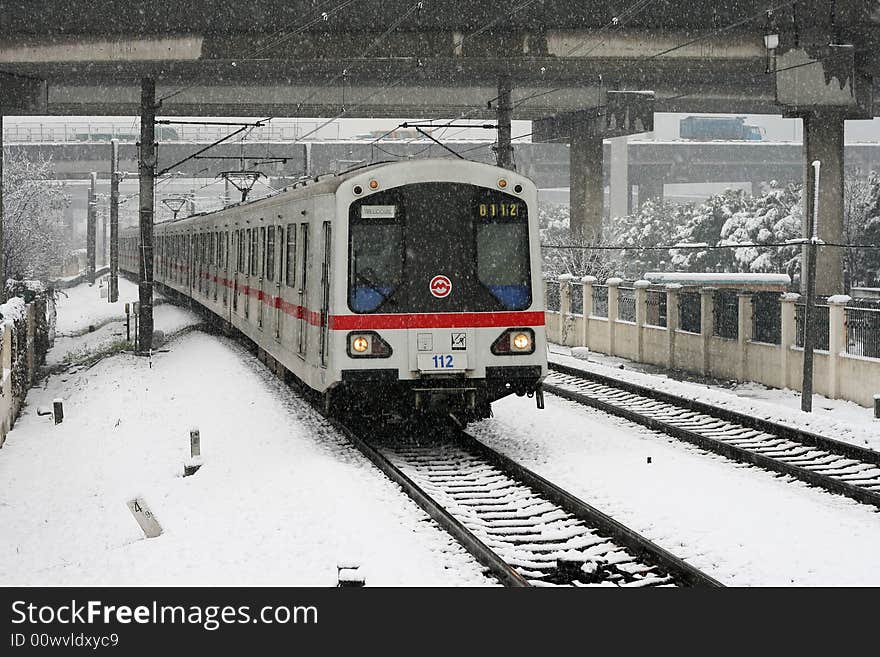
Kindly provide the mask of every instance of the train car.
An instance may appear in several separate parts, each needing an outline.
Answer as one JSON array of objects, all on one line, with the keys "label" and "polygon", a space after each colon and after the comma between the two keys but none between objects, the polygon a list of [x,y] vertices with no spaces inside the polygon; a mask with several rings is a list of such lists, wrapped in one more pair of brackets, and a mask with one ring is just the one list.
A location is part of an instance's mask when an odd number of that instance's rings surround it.
[{"label": "train car", "polygon": [[[535,184],[517,173],[480,163],[438,159],[380,164],[316,178],[260,200],[158,224],[154,228],[154,283],[192,300],[240,331],[313,391],[323,396],[327,406],[449,412],[465,420],[488,416],[491,402],[512,393],[534,396],[542,407],[541,383],[547,372],[544,308]],[[137,229],[122,231],[120,267],[137,279],[139,266]]]}]

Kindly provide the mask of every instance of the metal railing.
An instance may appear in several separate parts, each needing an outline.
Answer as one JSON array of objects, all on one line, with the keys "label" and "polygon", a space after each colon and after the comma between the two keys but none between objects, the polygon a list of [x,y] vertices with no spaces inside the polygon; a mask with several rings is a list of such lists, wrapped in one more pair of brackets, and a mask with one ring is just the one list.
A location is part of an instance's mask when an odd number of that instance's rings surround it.
[{"label": "metal railing", "polygon": [[737,339],[738,335],[738,321],[739,320],[737,290],[716,290],[714,294],[713,311],[713,335],[728,339]]},{"label": "metal railing", "polygon": [[752,305],[752,341],[777,345],[781,344],[781,302],[779,293],[773,292],[759,292],[752,295],[751,301]]},{"label": "metal railing", "polygon": [[853,307],[847,307],[845,311],[846,319],[846,354],[874,358],[880,358],[880,310],[876,309]]},{"label": "metal railing", "polygon": [[573,314],[581,314],[583,311],[583,285],[577,281],[573,281],[571,288],[571,307],[570,312]]},{"label": "metal railing", "polygon": [[[53,123],[7,123],[2,131],[4,144],[23,143],[49,143],[108,142],[114,138],[124,142],[135,142],[139,140],[139,120],[127,122],[104,122],[98,121]],[[178,123],[167,125],[161,124],[156,126],[156,136],[159,141],[202,142],[209,143],[217,140],[235,130],[235,126],[199,125],[195,123],[191,125]],[[274,123],[250,130],[247,139],[251,141],[263,142],[270,141],[281,142],[294,141],[319,127],[321,123],[312,121],[285,125]]]},{"label": "metal railing", "polygon": [[679,297],[679,329],[683,331],[694,333],[701,333],[701,295],[697,292],[682,292]]},{"label": "metal railing", "polygon": [[560,287],[557,279],[553,278],[549,278],[544,280],[546,281],[546,298],[545,300],[546,310],[554,312],[560,312]]},{"label": "metal railing", "polygon": [[620,286],[618,289],[618,315],[617,319],[623,321],[632,322],[636,322],[636,313],[635,290],[633,287],[628,287]]},{"label": "metal railing", "polygon": [[[814,308],[813,323],[815,331],[815,341],[814,345],[815,349],[827,351],[829,348],[829,306],[816,304]],[[804,344],[804,304],[799,303],[795,305],[796,337],[795,345],[802,348]]]},{"label": "metal railing", "polygon": [[591,314],[597,317],[608,317],[608,289],[607,285],[593,285],[593,298]]},{"label": "metal railing", "polygon": [[646,325],[662,327],[667,327],[667,294],[665,290],[658,290],[648,289],[646,292],[646,310],[645,321]]}]

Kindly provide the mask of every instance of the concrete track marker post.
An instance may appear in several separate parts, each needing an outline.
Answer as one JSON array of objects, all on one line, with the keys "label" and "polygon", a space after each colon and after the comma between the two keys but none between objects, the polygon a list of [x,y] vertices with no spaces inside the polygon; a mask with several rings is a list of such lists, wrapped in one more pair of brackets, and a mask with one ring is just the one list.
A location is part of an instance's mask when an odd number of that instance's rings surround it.
[{"label": "concrete track marker post", "polygon": [[53,410],[54,422],[56,425],[62,423],[64,415],[63,412],[63,400],[59,398],[53,399]]},{"label": "concrete track marker post", "polygon": [[200,442],[200,431],[197,426],[190,429],[190,459],[184,465],[184,477],[192,475],[198,471],[202,465]]},{"label": "concrete track marker post", "polygon": [[127,505],[132,514],[144,533],[146,538],[154,538],[160,536],[163,530],[156,518],[149,508],[145,501],[140,497],[136,497],[128,502]]}]

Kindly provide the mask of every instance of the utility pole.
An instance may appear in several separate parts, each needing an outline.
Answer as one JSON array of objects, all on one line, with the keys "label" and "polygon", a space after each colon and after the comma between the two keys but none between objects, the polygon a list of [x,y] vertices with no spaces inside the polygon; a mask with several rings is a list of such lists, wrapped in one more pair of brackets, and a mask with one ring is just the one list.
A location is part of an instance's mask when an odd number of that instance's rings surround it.
[{"label": "utility pole", "polygon": [[156,113],[155,80],[151,78],[141,78],[141,120],[139,162],[139,226],[140,230],[139,307],[139,315],[140,331],[138,337],[137,352],[143,355],[149,354],[152,347],[153,325],[153,233],[155,171],[157,160],[155,140],[155,117]]},{"label": "utility pole", "polygon": [[88,280],[90,284],[94,284],[95,280],[96,260],[96,208],[97,202],[96,193],[97,173],[93,171],[90,175],[90,186],[88,194],[87,215],[87,264]]},{"label": "utility pole", "polygon": [[[101,234],[102,238],[101,241],[102,247],[101,251],[100,264],[104,266],[108,265],[108,237],[109,229],[108,231],[109,208],[105,210],[102,203],[100,210],[100,217],[102,229]],[[104,197],[102,193],[101,197],[103,201]]]},{"label": "utility pole", "polygon": [[118,216],[120,175],[118,161],[118,139],[111,139],[111,159],[110,214],[110,265],[109,302],[114,303],[118,301]]},{"label": "utility pole", "polygon": [[807,262],[806,300],[804,309],[803,370],[801,410],[807,412],[812,411],[814,349],[815,339],[815,319],[814,304],[816,277],[816,251],[818,243],[818,203],[820,168],[822,163],[818,160],[812,161],[814,187],[812,202],[812,212],[808,213],[807,219],[809,223],[808,232],[811,236],[805,246]]},{"label": "utility pole", "polygon": [[509,75],[504,75],[499,78],[497,106],[496,112],[497,118],[497,166],[515,171],[513,159],[513,147],[511,141],[511,121],[513,108],[511,98],[511,84]]}]

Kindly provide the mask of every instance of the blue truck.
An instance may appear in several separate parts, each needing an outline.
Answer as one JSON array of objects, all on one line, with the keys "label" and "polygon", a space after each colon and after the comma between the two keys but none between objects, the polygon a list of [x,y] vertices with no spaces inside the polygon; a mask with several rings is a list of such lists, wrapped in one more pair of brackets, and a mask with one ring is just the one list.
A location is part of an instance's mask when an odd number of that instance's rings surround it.
[{"label": "blue truck", "polygon": [[716,140],[733,140],[760,141],[764,136],[763,128],[745,123],[745,117],[711,117],[689,116],[680,120],[680,139],[707,141]]}]

